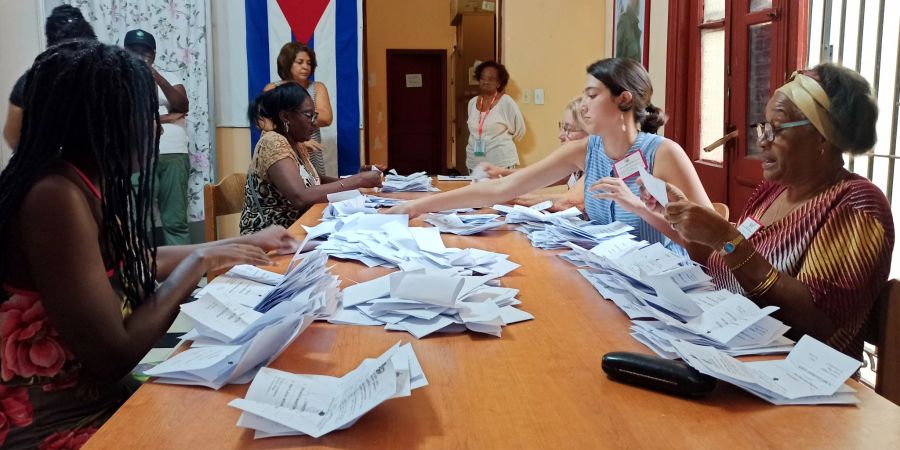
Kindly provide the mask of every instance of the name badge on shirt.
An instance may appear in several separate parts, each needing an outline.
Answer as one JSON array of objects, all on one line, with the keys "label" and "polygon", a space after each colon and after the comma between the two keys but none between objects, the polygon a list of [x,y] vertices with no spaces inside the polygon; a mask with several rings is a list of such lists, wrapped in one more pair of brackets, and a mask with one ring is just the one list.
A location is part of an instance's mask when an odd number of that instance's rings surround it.
[{"label": "name badge on shirt", "polygon": [[484,140],[482,139],[477,139],[476,138],[475,143],[474,155],[478,157],[482,157],[485,156],[485,151]]},{"label": "name badge on shirt", "polygon": [[752,217],[748,216],[738,227],[737,230],[743,235],[745,239],[750,239],[757,231],[763,227],[762,224]]},{"label": "name badge on shirt", "polygon": [[641,169],[648,170],[649,168],[641,151],[639,150],[614,164],[614,171],[616,176],[622,179],[626,179],[638,174]]},{"label": "name badge on shirt", "polygon": [[574,187],[578,180],[575,173],[574,173],[572,174],[571,174],[567,182],[567,185],[568,189],[572,189]]}]

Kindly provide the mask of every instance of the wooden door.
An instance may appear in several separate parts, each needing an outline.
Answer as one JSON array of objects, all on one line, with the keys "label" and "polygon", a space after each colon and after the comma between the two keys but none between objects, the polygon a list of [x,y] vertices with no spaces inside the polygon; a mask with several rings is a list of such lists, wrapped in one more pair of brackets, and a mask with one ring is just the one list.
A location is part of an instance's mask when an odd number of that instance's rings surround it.
[{"label": "wooden door", "polygon": [[433,174],[446,172],[445,164],[447,145],[447,81],[446,50],[387,50],[388,165],[403,175],[423,170]]},{"label": "wooden door", "polygon": [[[670,3],[670,13],[689,21],[686,38],[671,37],[688,45],[688,68],[680,72],[677,60],[669,69],[675,77],[669,88],[686,87],[687,96],[670,96],[674,104],[670,112],[684,111],[689,120],[677,124],[670,136],[681,138],[712,201],[726,203],[736,215],[743,211],[749,196],[763,179],[755,130],[750,125],[765,120],[765,107],[774,90],[783,84],[792,71],[802,66],[806,47],[806,0],[692,0],[673,7]],[[717,148],[707,151],[719,138],[736,131],[736,136]],[[678,33],[682,27],[677,25],[670,33]]]}]

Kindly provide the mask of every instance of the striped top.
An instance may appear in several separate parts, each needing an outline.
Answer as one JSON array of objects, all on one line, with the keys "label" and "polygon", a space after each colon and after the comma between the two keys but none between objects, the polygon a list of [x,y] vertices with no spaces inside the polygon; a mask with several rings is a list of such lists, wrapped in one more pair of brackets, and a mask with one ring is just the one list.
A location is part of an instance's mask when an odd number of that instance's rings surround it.
[{"label": "striped top", "polygon": [[[894,230],[890,207],[884,195],[873,183],[856,174],[847,174],[843,179],[776,222],[759,230],[749,239],[758,253],[764,257],[778,270],[797,279],[808,287],[814,304],[830,317],[837,331],[825,343],[859,360],[863,351],[864,325],[880,292],[884,287],[888,278],[894,241]],[[785,186],[763,181],[751,197],[746,210],[740,218],[739,223],[749,216],[759,218],[779,195],[785,190]],[[708,259],[708,269],[717,286],[740,294],[745,292],[716,251]],[[789,317],[784,322],[791,326]]]},{"label": "striped top", "polygon": [[[601,178],[614,176],[613,167],[616,162],[606,155],[601,136],[591,135],[588,142],[585,171],[585,211],[592,222],[604,224],[616,221],[628,224],[635,229],[631,233],[638,238],[653,243],[659,242],[668,249],[681,255],[687,256],[686,250],[671,240],[635,214],[627,211],[612,200],[595,198],[590,190],[592,185]],[[665,139],[655,134],[639,132],[632,146],[623,158],[628,156],[640,150],[643,154],[647,164],[647,172],[653,173],[655,157],[659,146]],[[639,188],[635,181],[639,178],[635,175],[623,181],[635,195],[640,195]]]},{"label": "striped top", "polygon": [[[326,173],[325,166],[324,153],[324,149],[321,151],[309,151],[309,158],[319,176],[324,176]],[[322,144],[321,130],[317,125],[309,139]],[[316,90],[315,86],[316,82],[311,82],[308,92],[314,104],[316,100]]]}]

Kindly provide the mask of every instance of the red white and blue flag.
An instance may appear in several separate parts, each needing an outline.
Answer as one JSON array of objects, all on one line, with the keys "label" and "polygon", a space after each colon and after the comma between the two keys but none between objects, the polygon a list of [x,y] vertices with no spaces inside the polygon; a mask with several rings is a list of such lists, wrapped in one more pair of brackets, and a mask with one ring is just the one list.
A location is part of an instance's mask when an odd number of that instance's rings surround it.
[{"label": "red white and blue flag", "polygon": [[[360,136],[362,103],[361,99],[362,43],[363,24],[362,15],[362,0],[245,0],[247,73],[248,98],[252,100],[260,93],[266,84],[279,79],[276,62],[281,47],[287,42],[296,41],[305,43],[315,51],[318,64],[313,79],[323,83],[329,91],[334,117],[332,125],[321,129],[323,144],[328,148],[337,148],[336,160],[326,152],[326,165],[330,172],[337,168],[338,173],[344,175],[356,173],[360,165]],[[252,129],[252,149],[258,139],[258,130]]]}]

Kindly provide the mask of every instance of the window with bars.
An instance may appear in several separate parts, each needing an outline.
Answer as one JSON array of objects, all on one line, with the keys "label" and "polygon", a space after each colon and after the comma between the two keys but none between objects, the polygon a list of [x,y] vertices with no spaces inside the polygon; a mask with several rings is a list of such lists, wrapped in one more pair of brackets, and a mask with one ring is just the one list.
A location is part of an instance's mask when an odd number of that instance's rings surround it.
[{"label": "window with bars", "polygon": [[[849,170],[866,177],[882,189],[889,200],[896,221],[897,213],[900,209],[900,174],[898,147],[898,110],[900,106],[900,2],[881,0],[811,0],[809,11],[808,59],[810,67],[821,62],[831,61],[856,70],[871,83],[878,102],[880,112],[877,124],[878,141],[873,149],[866,155],[854,156],[845,155],[845,165]],[[866,344],[865,364],[861,372],[863,382],[874,383],[874,371],[878,361],[873,346]],[[900,246],[895,244],[891,272],[891,278],[900,278]]]}]

